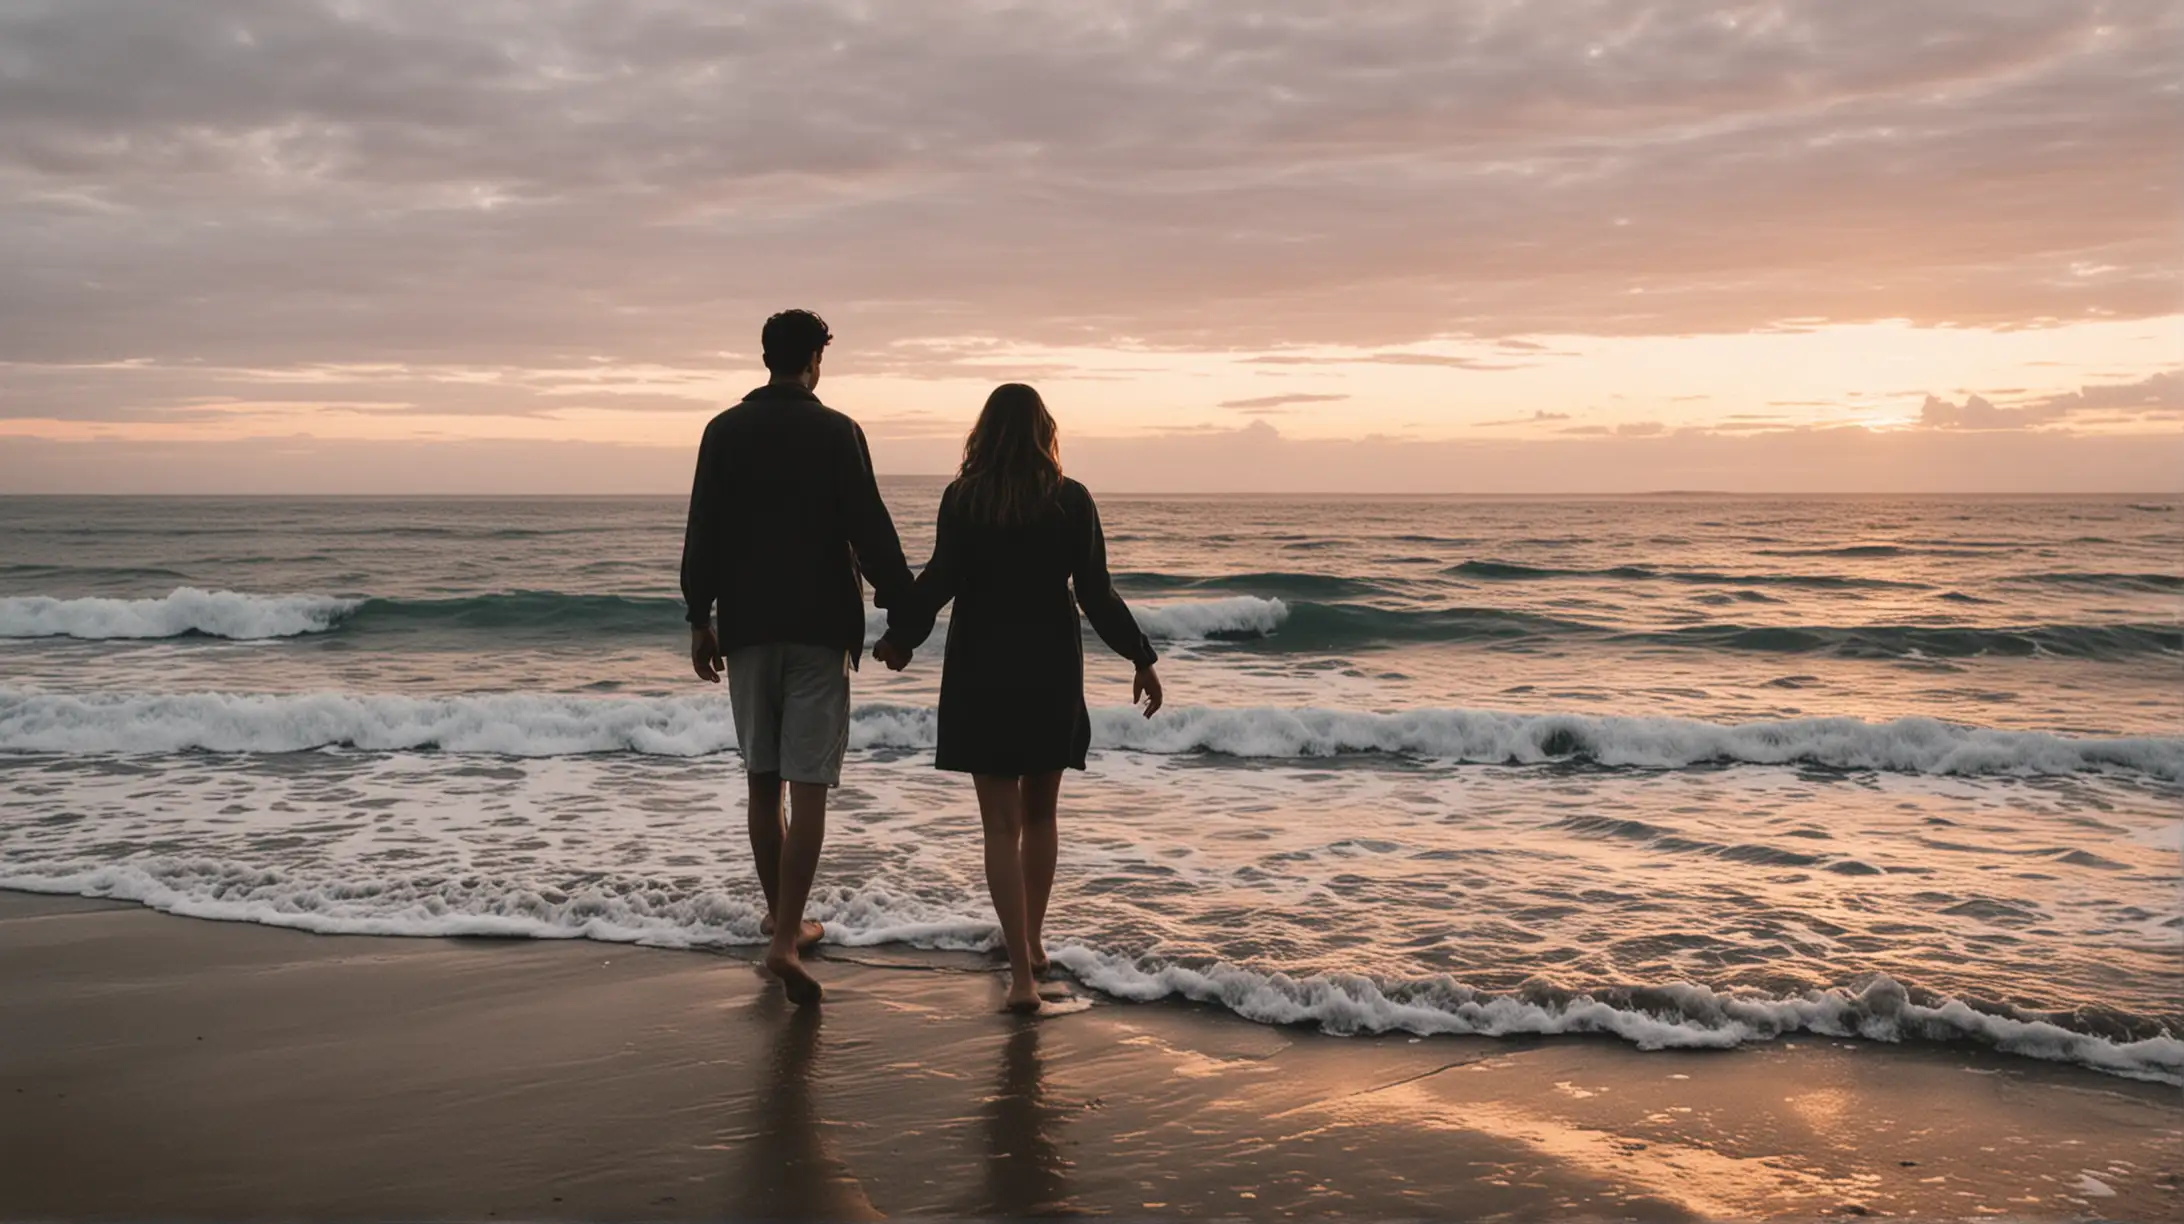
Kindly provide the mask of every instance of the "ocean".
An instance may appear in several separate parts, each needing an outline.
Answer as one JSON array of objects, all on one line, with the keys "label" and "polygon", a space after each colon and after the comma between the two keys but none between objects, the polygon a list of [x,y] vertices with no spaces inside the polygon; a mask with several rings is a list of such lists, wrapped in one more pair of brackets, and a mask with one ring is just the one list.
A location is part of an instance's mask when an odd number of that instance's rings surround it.
[{"label": "ocean", "polygon": [[[1092,768],[1064,782],[1062,862],[1048,941],[1058,961],[1118,1005],[1180,996],[1249,1020],[1358,1032],[1612,1035],[1651,1050],[1825,1037],[1974,1043],[2142,1079],[2184,1084],[2184,511],[2162,499],[1108,497],[1101,504],[1117,581],[1162,654],[1169,709],[1148,723],[1128,707],[1128,667],[1087,636]],[[700,949],[753,944],[760,918],[726,693],[692,678],[675,582],[684,505],[674,498],[504,500],[0,498],[0,888],[128,899],[178,914],[334,933],[578,938]],[[940,638],[899,676],[867,663],[856,679],[852,746],[813,905],[839,947],[992,949],[970,785],[931,769]],[[939,480],[882,482],[914,564],[929,551]]]}]

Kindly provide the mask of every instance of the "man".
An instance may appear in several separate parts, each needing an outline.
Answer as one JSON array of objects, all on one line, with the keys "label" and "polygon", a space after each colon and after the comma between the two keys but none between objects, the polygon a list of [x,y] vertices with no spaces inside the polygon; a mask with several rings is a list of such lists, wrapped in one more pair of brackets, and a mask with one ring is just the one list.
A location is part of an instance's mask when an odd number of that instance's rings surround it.
[{"label": "man", "polygon": [[[837,784],[848,737],[850,673],[861,656],[866,624],[859,572],[874,585],[876,603],[894,614],[911,603],[913,582],[894,526],[878,490],[864,433],[852,419],[823,405],[813,393],[831,334],[817,314],[793,309],[771,316],[762,329],[763,357],[772,379],[711,420],[703,435],[692,492],[681,571],[695,673],[709,683],[728,676],[733,716],[749,786],[749,830],[757,872],[769,907],[767,965],[799,1006],[818,1002],[822,992],[799,958],[824,932],[802,918],[823,844],[827,790]],[[781,807],[785,780],[793,819],[785,825]]]}]

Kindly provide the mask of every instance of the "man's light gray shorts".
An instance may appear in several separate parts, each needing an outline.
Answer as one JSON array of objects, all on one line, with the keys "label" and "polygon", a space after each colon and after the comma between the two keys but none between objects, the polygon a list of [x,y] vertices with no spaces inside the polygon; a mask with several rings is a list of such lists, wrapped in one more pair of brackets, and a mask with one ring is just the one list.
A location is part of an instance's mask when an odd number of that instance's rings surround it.
[{"label": "man's light gray shorts", "polygon": [[845,650],[800,643],[767,643],[740,648],[727,655],[728,682],[738,743],[748,772],[780,774],[786,781],[837,785],[847,744],[850,706],[850,658]]}]

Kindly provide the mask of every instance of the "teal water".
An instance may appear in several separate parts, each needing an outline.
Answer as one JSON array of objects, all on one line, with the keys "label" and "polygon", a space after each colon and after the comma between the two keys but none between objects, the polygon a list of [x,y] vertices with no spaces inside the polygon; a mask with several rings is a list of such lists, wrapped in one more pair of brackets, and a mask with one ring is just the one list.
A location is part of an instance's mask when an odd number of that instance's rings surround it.
[{"label": "teal water", "polygon": [[[1058,929],[1064,961],[1115,997],[1205,996],[1252,1018],[1422,1031],[1613,1031],[1642,1044],[1733,1044],[1800,1030],[1968,1039],[2152,1078],[2184,1077],[2184,927],[2177,860],[2184,847],[2184,513],[2148,499],[1486,500],[1107,497],[1101,502],[1118,581],[1161,651],[1172,710],[1148,725],[1126,709],[1128,669],[1089,640],[1094,767],[1070,782]],[[740,786],[723,696],[689,677],[675,578],[682,508],[677,499],[373,500],[0,498],[0,885],[130,897],[180,912],[337,931],[505,933],[706,944],[750,939],[757,919],[735,805]],[[929,769],[938,641],[901,676],[866,667],[819,907],[845,940],[989,947],[969,788]],[[928,549],[938,481],[889,481],[885,490],[914,561]]]}]

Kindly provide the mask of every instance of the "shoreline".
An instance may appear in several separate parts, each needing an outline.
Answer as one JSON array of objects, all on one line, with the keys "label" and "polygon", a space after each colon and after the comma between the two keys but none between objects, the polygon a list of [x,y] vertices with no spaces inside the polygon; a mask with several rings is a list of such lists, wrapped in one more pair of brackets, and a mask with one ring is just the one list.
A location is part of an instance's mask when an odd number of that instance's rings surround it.
[{"label": "shoreline", "polygon": [[[2184,1085],[2184,1039],[2160,1030],[2094,1032],[2070,1027],[2052,1015],[1997,1012],[1902,984],[1883,971],[1797,995],[1750,997],[1682,981],[1532,997],[1520,990],[1475,990],[1452,979],[1381,981],[1331,974],[1292,975],[1226,963],[1156,965],[1066,942],[1053,945],[1054,963],[1108,1003],[1206,1006],[1235,1021],[1345,1037],[1609,1040],[1638,1052],[1723,1051],[1802,1041],[1948,1050],[1964,1048],[2171,1089]],[[172,894],[163,886],[101,872],[40,882],[0,875],[0,896],[108,902],[189,920],[255,926],[331,939],[455,940],[484,943],[569,942],[758,962],[757,913],[744,911],[695,929],[649,925],[660,918],[599,918],[558,926],[549,915],[454,911],[424,922],[339,914],[312,907],[269,913],[262,905]],[[852,929],[851,944],[830,939],[821,952],[842,963],[898,968],[944,963],[965,971],[998,971],[988,952],[968,951],[926,922],[882,931]],[[966,918],[971,931],[989,932],[991,923]]]},{"label": "shoreline", "polygon": [[2184,1111],[2174,1089],[1960,1045],[1887,1045],[1803,1036],[1727,1051],[1640,1051],[1614,1039],[1346,1036],[1246,1022],[1204,1004],[1110,1005],[1033,1023],[996,1015],[1001,982],[980,957],[828,947],[816,959],[830,1001],[800,1014],[739,957],[586,941],[331,936],[167,915],[129,903],[1,891],[0,1096],[16,1101],[0,1128],[0,1217],[685,1218],[727,1215],[1021,1214],[1057,1210],[1157,1216],[1317,1214],[1687,1218],[1871,1215],[2155,1218],[2184,1206],[2175,1169]]}]

